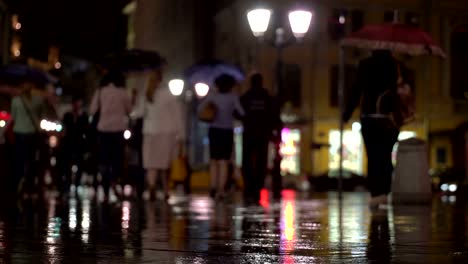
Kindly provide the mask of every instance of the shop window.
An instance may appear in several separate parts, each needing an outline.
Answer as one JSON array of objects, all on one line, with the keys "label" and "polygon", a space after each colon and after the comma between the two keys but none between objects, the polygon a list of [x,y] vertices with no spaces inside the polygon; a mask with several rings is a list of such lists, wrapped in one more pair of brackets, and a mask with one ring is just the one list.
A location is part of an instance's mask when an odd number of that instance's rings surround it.
[{"label": "shop window", "polygon": [[282,175],[300,175],[300,148],[301,134],[299,129],[292,129],[286,128],[282,130],[281,137],[282,143],[281,141],[280,152],[282,156],[281,167],[281,171]]},{"label": "shop window", "polygon": [[[331,90],[330,95],[330,106],[335,107],[339,107],[339,98],[338,94],[339,88],[339,65],[333,65],[330,70],[330,86]],[[345,102],[348,97],[349,92],[350,92],[355,81],[357,70],[356,66],[352,65],[345,65],[345,90],[344,94],[345,98]]]},{"label": "shop window", "polygon": [[[343,169],[346,174],[353,173],[359,175],[363,175],[363,158],[364,148],[360,131],[356,130],[346,130],[343,134]],[[337,177],[339,168],[340,156],[340,130],[331,130],[329,136],[329,142],[330,146],[329,155],[329,177]]]}]

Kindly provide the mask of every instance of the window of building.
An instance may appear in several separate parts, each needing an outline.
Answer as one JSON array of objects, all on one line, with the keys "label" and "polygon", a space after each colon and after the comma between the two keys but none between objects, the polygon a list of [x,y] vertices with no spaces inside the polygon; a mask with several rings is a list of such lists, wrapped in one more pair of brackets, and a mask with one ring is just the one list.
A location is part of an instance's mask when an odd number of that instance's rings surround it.
[{"label": "window of building", "polygon": [[420,19],[418,14],[414,12],[407,12],[405,15],[405,24],[409,25],[418,26],[419,26],[419,21]]},{"label": "window of building", "polygon": [[[334,107],[338,107],[339,105],[339,93],[338,95],[339,87],[339,66],[337,65],[333,65],[330,70],[330,85],[331,89],[330,98],[330,106]],[[355,81],[357,70],[356,66],[352,65],[346,65],[345,68],[345,95],[344,93],[345,98],[347,98],[349,93],[350,92]]]},{"label": "window of building", "polygon": [[451,94],[454,99],[468,99],[468,74],[466,74],[466,70],[468,67],[468,25],[463,25],[458,27],[452,32],[451,43]]},{"label": "window of building", "polygon": [[352,32],[355,32],[359,30],[363,27],[364,23],[364,15],[363,11],[359,10],[353,10],[351,13],[351,28]]},{"label": "window of building", "polygon": [[336,41],[340,39],[345,36],[346,32],[346,26],[348,17],[347,16],[347,10],[339,9],[333,9],[330,17],[328,23],[328,28],[330,39]]},{"label": "window of building", "polygon": [[384,22],[390,23],[394,21],[394,11],[392,10],[387,10],[389,11],[385,11],[384,16]]},{"label": "window of building", "polygon": [[302,91],[301,93],[302,85],[302,74],[300,66],[296,64],[284,64],[283,67],[282,86],[279,92],[281,98],[283,103],[286,102],[291,102],[293,106],[298,107],[301,105],[301,101]]}]

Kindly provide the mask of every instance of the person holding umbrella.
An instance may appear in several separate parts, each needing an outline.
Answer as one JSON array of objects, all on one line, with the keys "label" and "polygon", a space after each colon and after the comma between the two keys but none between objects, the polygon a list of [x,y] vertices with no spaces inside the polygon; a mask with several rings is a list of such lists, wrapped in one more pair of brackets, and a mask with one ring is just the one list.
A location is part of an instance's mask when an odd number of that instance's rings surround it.
[{"label": "person holding umbrella", "polygon": [[[29,81],[24,81],[20,86],[20,95],[14,97],[11,104],[11,108],[12,118],[14,122],[13,129],[15,136],[14,150],[15,164],[15,170],[14,189],[26,194],[32,192],[34,179],[37,172],[36,159],[39,148],[39,139],[40,127],[39,123],[45,111],[43,99],[32,94],[34,84]],[[22,190],[20,184],[23,180],[24,184]]]},{"label": "person holding umbrella", "polygon": [[232,157],[234,141],[233,143],[234,115],[244,116],[244,110],[240,103],[239,97],[232,92],[232,90],[236,84],[236,80],[233,76],[226,74],[221,74],[214,82],[219,91],[209,95],[199,107],[199,112],[203,111],[205,107],[213,105],[215,113],[214,118],[209,125],[210,158],[211,190],[210,194],[212,198],[223,199],[228,172],[228,165]]},{"label": "person holding umbrella", "polygon": [[346,110],[343,115],[343,119],[345,122],[349,121],[354,110],[361,101],[362,97],[361,112],[361,117],[362,133],[368,158],[368,179],[369,189],[372,197],[370,205],[374,206],[387,203],[387,196],[391,190],[393,167],[391,155],[395,144],[397,142],[399,131],[403,121],[394,119],[398,111],[398,90],[401,83],[409,83],[409,78],[407,72],[402,63],[397,61],[388,50],[376,50],[372,52],[372,56],[360,62],[357,74],[357,79],[350,96]]}]

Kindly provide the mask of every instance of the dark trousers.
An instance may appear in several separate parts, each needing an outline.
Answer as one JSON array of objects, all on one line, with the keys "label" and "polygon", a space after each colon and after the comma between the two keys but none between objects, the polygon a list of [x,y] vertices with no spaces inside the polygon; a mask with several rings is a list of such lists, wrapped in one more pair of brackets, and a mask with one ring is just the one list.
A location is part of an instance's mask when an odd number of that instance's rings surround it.
[{"label": "dark trousers", "polygon": [[372,197],[389,194],[391,191],[392,176],[393,172],[392,155],[393,148],[398,139],[399,131],[395,128],[385,119],[369,118],[362,119],[362,133],[368,157],[368,187]]},{"label": "dark trousers", "polygon": [[123,137],[123,132],[100,132],[99,137],[100,166],[100,170],[102,177],[102,183],[106,197],[109,193],[110,185],[117,182],[118,178],[122,176],[123,167],[124,159],[125,145],[125,141]]},{"label": "dark trousers", "polygon": [[264,185],[264,181],[266,176],[267,171],[268,149],[268,145],[269,141],[267,136],[263,137],[252,137],[248,135],[244,135],[243,142],[243,165],[242,167],[244,183],[244,198],[249,201],[254,202],[258,202],[260,198],[260,192]]},{"label": "dark trousers", "polygon": [[33,134],[27,134],[15,133],[15,144],[14,148],[15,156],[15,175],[13,185],[14,190],[18,190],[20,188],[20,184],[22,180],[24,181],[23,190],[29,192],[33,191],[34,180],[36,175],[37,170],[37,151],[38,139],[37,135]]},{"label": "dark trousers", "polygon": [[[67,193],[70,191],[70,187],[73,183],[77,188],[81,183],[82,178],[84,163],[84,151],[82,151],[66,147],[61,154],[61,160],[60,173],[58,185],[59,190],[63,193]],[[73,172],[73,166],[76,166],[76,170],[77,171]],[[73,181],[73,173],[75,177]]]}]

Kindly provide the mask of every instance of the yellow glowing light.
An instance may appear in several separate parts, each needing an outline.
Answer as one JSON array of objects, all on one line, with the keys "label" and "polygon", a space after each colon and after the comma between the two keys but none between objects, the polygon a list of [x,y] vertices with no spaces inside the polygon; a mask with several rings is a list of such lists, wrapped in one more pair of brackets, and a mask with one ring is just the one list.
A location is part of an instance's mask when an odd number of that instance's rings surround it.
[{"label": "yellow glowing light", "polygon": [[14,55],[15,57],[19,57],[21,54],[20,49],[19,51],[18,49],[14,51]]},{"label": "yellow glowing light", "polygon": [[60,62],[56,62],[54,66],[56,70],[57,69],[60,69],[62,66]]},{"label": "yellow glowing light", "polygon": [[285,227],[284,231],[285,237],[287,241],[291,241],[294,240],[295,229],[294,226],[294,209],[293,205],[291,201],[288,201],[285,207],[284,214],[285,223]]},{"label": "yellow glowing light", "polygon": [[19,23],[16,23],[14,27],[16,30],[20,30],[22,26],[22,24],[18,22]]}]

